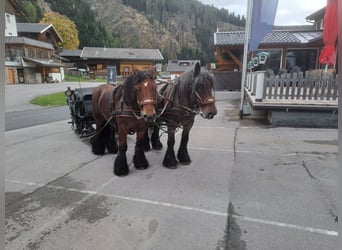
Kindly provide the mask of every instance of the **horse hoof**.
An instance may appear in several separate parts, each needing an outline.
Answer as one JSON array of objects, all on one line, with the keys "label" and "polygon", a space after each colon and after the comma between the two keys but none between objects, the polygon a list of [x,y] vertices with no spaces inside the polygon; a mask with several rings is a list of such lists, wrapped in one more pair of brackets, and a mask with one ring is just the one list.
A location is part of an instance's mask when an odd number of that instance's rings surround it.
[{"label": "horse hoof", "polygon": [[92,149],[92,153],[96,155],[104,155],[105,151],[106,150],[100,150]]},{"label": "horse hoof", "polygon": [[135,168],[140,170],[144,170],[148,168],[149,166],[149,164],[147,160],[144,155],[145,154],[140,155],[136,153],[133,157],[133,163]]},{"label": "horse hoof", "polygon": [[191,161],[180,161],[178,162],[182,165],[190,165],[191,163]]},{"label": "horse hoof", "polygon": [[166,168],[171,169],[176,169],[179,167],[176,165],[162,165]]},{"label": "horse hoof", "polygon": [[164,167],[171,169],[175,169],[179,166],[177,166],[177,161],[171,161],[173,162],[168,161],[164,161],[163,164]]},{"label": "horse hoof", "polygon": [[139,161],[141,162],[137,161],[134,161],[134,167],[139,170],[144,170],[148,168],[149,166],[148,162],[146,161]]},{"label": "horse hoof", "polygon": [[135,168],[139,170],[145,170],[149,167],[147,166],[136,166],[135,164]]},{"label": "horse hoof", "polygon": [[127,176],[129,172],[128,168],[127,170],[118,170],[114,169],[114,173],[115,175],[120,177]]}]

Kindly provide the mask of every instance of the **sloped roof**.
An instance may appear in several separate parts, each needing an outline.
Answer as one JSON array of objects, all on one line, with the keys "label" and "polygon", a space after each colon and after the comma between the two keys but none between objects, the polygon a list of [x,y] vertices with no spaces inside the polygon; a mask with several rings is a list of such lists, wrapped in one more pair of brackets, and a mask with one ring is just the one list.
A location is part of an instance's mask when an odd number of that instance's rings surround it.
[{"label": "sloped roof", "polygon": [[77,50],[63,49],[59,54],[60,56],[65,57],[80,57],[82,52],[82,50]]},{"label": "sloped roof", "polygon": [[61,67],[64,65],[55,62],[52,60],[47,59],[35,58],[25,56],[23,57],[24,61],[27,61],[32,62],[45,67]]},{"label": "sloped roof", "polygon": [[164,59],[159,50],[160,49],[146,49],[124,48],[112,48],[92,47],[84,47],[80,56],[82,58],[87,59],[91,58],[102,59],[109,59],[132,60],[155,60],[160,61]]},{"label": "sloped roof", "polygon": [[13,37],[5,37],[5,44],[22,44],[29,45],[33,46],[47,49],[54,50],[52,44],[40,41],[25,37],[17,37],[11,36]]},{"label": "sloped roof", "polygon": [[169,60],[168,63],[166,70],[166,71],[171,72],[184,72],[188,70],[190,70],[194,67],[197,62],[200,63],[200,60]]},{"label": "sloped roof", "polygon": [[17,32],[20,33],[34,33],[41,34],[45,32],[50,29],[55,33],[59,40],[63,42],[63,40],[57,31],[52,24],[31,23],[17,23]]},{"label": "sloped roof", "polygon": [[324,19],[325,11],[326,7],[324,7],[319,10],[311,14],[304,19],[308,20],[312,20],[317,21]]},{"label": "sloped roof", "polygon": [[51,27],[53,26],[50,24],[31,23],[17,23],[17,31],[20,32],[38,33],[42,33],[47,30]]},{"label": "sloped roof", "polygon": [[[261,44],[285,44],[283,45],[290,44],[303,44],[312,42],[322,38],[322,31],[294,31],[276,30],[278,31],[273,31],[266,35],[261,42]],[[214,45],[243,45],[245,40],[245,31],[233,31],[231,32],[216,32],[214,35]]]}]

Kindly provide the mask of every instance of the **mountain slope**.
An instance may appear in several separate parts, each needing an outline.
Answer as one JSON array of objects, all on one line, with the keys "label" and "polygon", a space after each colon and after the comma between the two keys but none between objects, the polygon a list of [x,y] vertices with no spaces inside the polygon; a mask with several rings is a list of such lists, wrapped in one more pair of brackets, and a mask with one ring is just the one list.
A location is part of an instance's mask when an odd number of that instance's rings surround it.
[{"label": "mountain slope", "polygon": [[244,17],[237,16],[224,9],[220,10],[212,6],[204,5],[197,0],[24,0],[29,1],[37,5],[37,1],[39,6],[44,6],[43,13],[48,7],[52,10],[68,17],[75,22],[79,32],[80,48],[85,46],[110,47],[156,48],[160,49],[165,59],[200,59],[203,64],[214,61],[213,46],[213,35],[217,28],[226,27],[244,26],[245,22]]}]

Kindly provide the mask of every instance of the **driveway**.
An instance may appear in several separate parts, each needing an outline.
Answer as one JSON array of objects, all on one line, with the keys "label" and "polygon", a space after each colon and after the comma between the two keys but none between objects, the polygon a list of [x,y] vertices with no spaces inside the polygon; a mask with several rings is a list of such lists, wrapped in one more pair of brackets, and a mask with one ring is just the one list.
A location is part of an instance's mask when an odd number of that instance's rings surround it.
[{"label": "driveway", "polygon": [[[126,177],[115,177],[112,171],[115,155],[96,156],[92,154],[89,145],[81,140],[71,129],[67,121],[62,121],[6,132],[5,158],[6,166],[6,222],[5,233],[7,249],[117,249],[130,250],[136,249],[191,250],[226,249],[243,250],[247,249],[278,250],[292,249],[301,250],[335,250],[337,245],[337,129],[323,129],[275,127],[249,119],[239,120],[239,92],[216,92],[218,115],[212,120],[205,120],[198,116],[190,135],[189,150],[193,163],[174,170],[163,168],[161,164],[165,150],[146,152],[150,167],[145,171],[136,170],[132,165],[135,137],[129,136],[127,157],[130,165],[130,174]],[[55,86],[45,85],[44,91],[31,89],[27,86],[6,86],[6,96],[20,91],[20,95],[14,95],[6,101],[6,109],[25,108],[26,100],[37,95],[64,90],[68,84]],[[166,145],[166,135],[161,135],[162,142]],[[20,98],[24,96],[19,102],[13,101],[12,97]]]}]

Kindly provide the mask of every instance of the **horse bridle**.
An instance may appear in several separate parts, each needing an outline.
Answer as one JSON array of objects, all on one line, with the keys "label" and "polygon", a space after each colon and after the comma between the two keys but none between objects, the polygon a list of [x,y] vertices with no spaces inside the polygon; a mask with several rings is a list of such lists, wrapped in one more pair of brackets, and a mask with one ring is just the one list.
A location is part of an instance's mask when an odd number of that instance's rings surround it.
[{"label": "horse bridle", "polygon": [[[198,109],[201,107],[199,106],[210,104],[214,104],[215,102],[215,97],[211,95],[206,97],[203,99],[199,94],[197,90],[195,89],[194,93],[196,98],[197,103],[195,105],[196,109]],[[195,77],[192,82],[192,86],[195,82]]]},{"label": "horse bridle", "polygon": [[195,94],[197,98],[197,100],[200,106],[203,105],[211,104],[215,103],[215,97],[213,96],[209,96],[204,99],[203,100],[197,91],[195,91]]},{"label": "horse bridle", "polygon": [[[148,98],[141,100],[139,98],[138,91],[136,88],[135,93],[135,95],[137,99],[137,102],[140,107],[145,105],[150,104],[155,105],[156,103],[156,101],[154,99]],[[139,116],[138,116],[134,110],[132,110],[133,116],[134,116],[138,119],[142,119],[145,117]],[[146,87],[148,83],[146,80],[144,83],[139,83],[145,85]],[[156,94],[156,98],[158,95],[157,90],[155,90]]]}]

